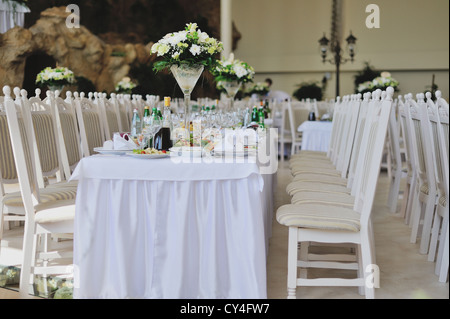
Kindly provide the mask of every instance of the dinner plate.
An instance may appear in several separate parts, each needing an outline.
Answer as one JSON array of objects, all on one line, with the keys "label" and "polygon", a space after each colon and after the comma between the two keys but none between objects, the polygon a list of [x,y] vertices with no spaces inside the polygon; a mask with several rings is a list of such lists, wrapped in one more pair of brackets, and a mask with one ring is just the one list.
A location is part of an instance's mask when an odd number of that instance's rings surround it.
[{"label": "dinner plate", "polygon": [[170,156],[170,154],[141,154],[131,153],[127,153],[126,155],[137,158],[148,159],[156,159],[165,158]]},{"label": "dinner plate", "polygon": [[216,151],[215,149],[214,153],[215,155],[220,156],[231,156],[242,157],[246,157],[250,155],[256,155],[256,150],[238,152],[230,151]]},{"label": "dinner plate", "polygon": [[102,147],[97,147],[93,149],[96,153],[97,152],[101,154],[116,155],[122,155],[126,154],[130,152],[132,152],[132,150],[119,150],[109,149],[105,149]]}]

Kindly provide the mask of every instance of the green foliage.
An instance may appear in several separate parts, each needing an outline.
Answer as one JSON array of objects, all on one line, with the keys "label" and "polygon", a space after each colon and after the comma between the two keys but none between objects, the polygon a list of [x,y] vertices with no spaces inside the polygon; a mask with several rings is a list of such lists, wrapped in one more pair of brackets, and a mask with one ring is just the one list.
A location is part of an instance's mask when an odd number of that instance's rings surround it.
[{"label": "green foliage", "polygon": [[380,76],[381,72],[375,70],[369,63],[370,62],[364,62],[365,67],[354,76],[355,93],[358,93],[358,89],[359,85],[365,82],[370,81]]},{"label": "green foliage", "polygon": [[299,100],[308,99],[315,99],[318,101],[322,100],[323,96],[323,89],[319,85],[317,82],[304,82],[300,84],[298,89],[293,92],[293,96]]}]

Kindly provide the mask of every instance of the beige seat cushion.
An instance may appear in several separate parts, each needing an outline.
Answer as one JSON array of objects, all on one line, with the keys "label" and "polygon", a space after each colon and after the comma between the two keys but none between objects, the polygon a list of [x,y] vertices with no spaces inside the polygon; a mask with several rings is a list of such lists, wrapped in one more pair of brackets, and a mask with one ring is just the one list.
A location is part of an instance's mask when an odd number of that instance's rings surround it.
[{"label": "beige seat cushion", "polygon": [[307,159],[303,159],[303,160],[294,161],[289,163],[289,167],[291,170],[306,167],[330,168],[335,169],[335,167],[332,162],[328,161],[322,161],[311,159],[305,160]]},{"label": "beige seat cushion", "polygon": [[317,182],[303,182],[292,182],[287,185],[286,190],[289,195],[293,197],[295,193],[302,192],[318,192],[330,194],[339,194],[343,193],[346,194],[350,194],[351,190],[345,186],[329,184]]},{"label": "beige seat cushion", "polygon": [[299,167],[291,169],[291,173],[294,177],[299,175],[310,174],[316,174],[330,176],[334,176],[338,177],[341,176],[341,172],[335,169],[336,168],[315,167],[311,166],[312,167]]},{"label": "beige seat cushion", "polygon": [[58,205],[57,207],[52,207],[48,206],[44,208],[36,213],[35,218],[36,223],[44,224],[47,223],[52,223],[68,221],[73,221],[75,216],[75,207],[74,203],[70,204],[68,201],[66,206],[62,206]]},{"label": "beige seat cushion", "polygon": [[[39,191],[41,199],[41,203],[35,205],[35,211],[38,211],[50,208],[61,206],[65,206],[70,205],[75,203],[77,189],[72,187],[73,188],[56,188],[52,189],[46,188]],[[20,192],[16,192],[5,195],[3,199],[3,204],[7,207],[18,208],[23,207],[22,197]]]},{"label": "beige seat cushion", "polygon": [[446,196],[441,196],[439,199],[439,203],[442,207],[446,207],[446,203],[447,199],[446,201]]},{"label": "beige seat cushion", "polygon": [[77,188],[78,186],[78,181],[76,180],[72,180],[74,181],[65,181],[53,183],[48,184],[46,188],[67,188]]},{"label": "beige seat cushion", "polygon": [[305,204],[291,205],[293,204],[281,206],[277,211],[276,218],[280,224],[290,227],[294,227],[314,229],[335,230],[356,232],[360,232],[360,214],[356,212],[352,209],[341,207],[318,204]]},{"label": "beige seat cushion", "polygon": [[340,185],[345,186],[347,185],[347,179],[342,178],[338,176],[329,176],[321,174],[305,173],[303,174],[297,174],[293,179],[294,182],[300,181],[305,182],[318,182],[336,185]]},{"label": "beige seat cushion", "polygon": [[305,156],[312,156],[323,157],[327,157],[327,152],[315,151],[301,150],[299,153],[292,155],[291,159],[299,158]]},{"label": "beige seat cushion", "polygon": [[291,204],[316,204],[333,205],[345,207],[349,208],[353,208],[354,206],[355,197],[349,194],[345,193],[331,193],[308,191],[301,191],[303,192],[298,192],[294,194],[291,200]]}]

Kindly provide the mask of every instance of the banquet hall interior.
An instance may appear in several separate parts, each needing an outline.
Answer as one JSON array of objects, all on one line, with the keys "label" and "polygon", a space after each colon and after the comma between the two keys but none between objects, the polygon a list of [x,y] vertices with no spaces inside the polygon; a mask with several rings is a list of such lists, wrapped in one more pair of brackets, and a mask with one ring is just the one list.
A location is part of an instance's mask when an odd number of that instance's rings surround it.
[{"label": "banquet hall interior", "polygon": [[444,299],[448,299],[449,233],[449,0],[147,0],[58,0],[0,0],[0,299]]}]

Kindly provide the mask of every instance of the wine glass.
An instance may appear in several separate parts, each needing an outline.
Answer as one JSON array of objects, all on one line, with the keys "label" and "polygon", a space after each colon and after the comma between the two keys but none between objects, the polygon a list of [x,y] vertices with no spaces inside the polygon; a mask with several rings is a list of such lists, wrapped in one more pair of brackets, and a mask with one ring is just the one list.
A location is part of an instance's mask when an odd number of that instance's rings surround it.
[{"label": "wine glass", "polygon": [[162,126],[162,122],[160,118],[156,116],[150,119],[148,127],[148,131],[152,138],[152,148],[155,148],[155,136],[161,128]]}]

